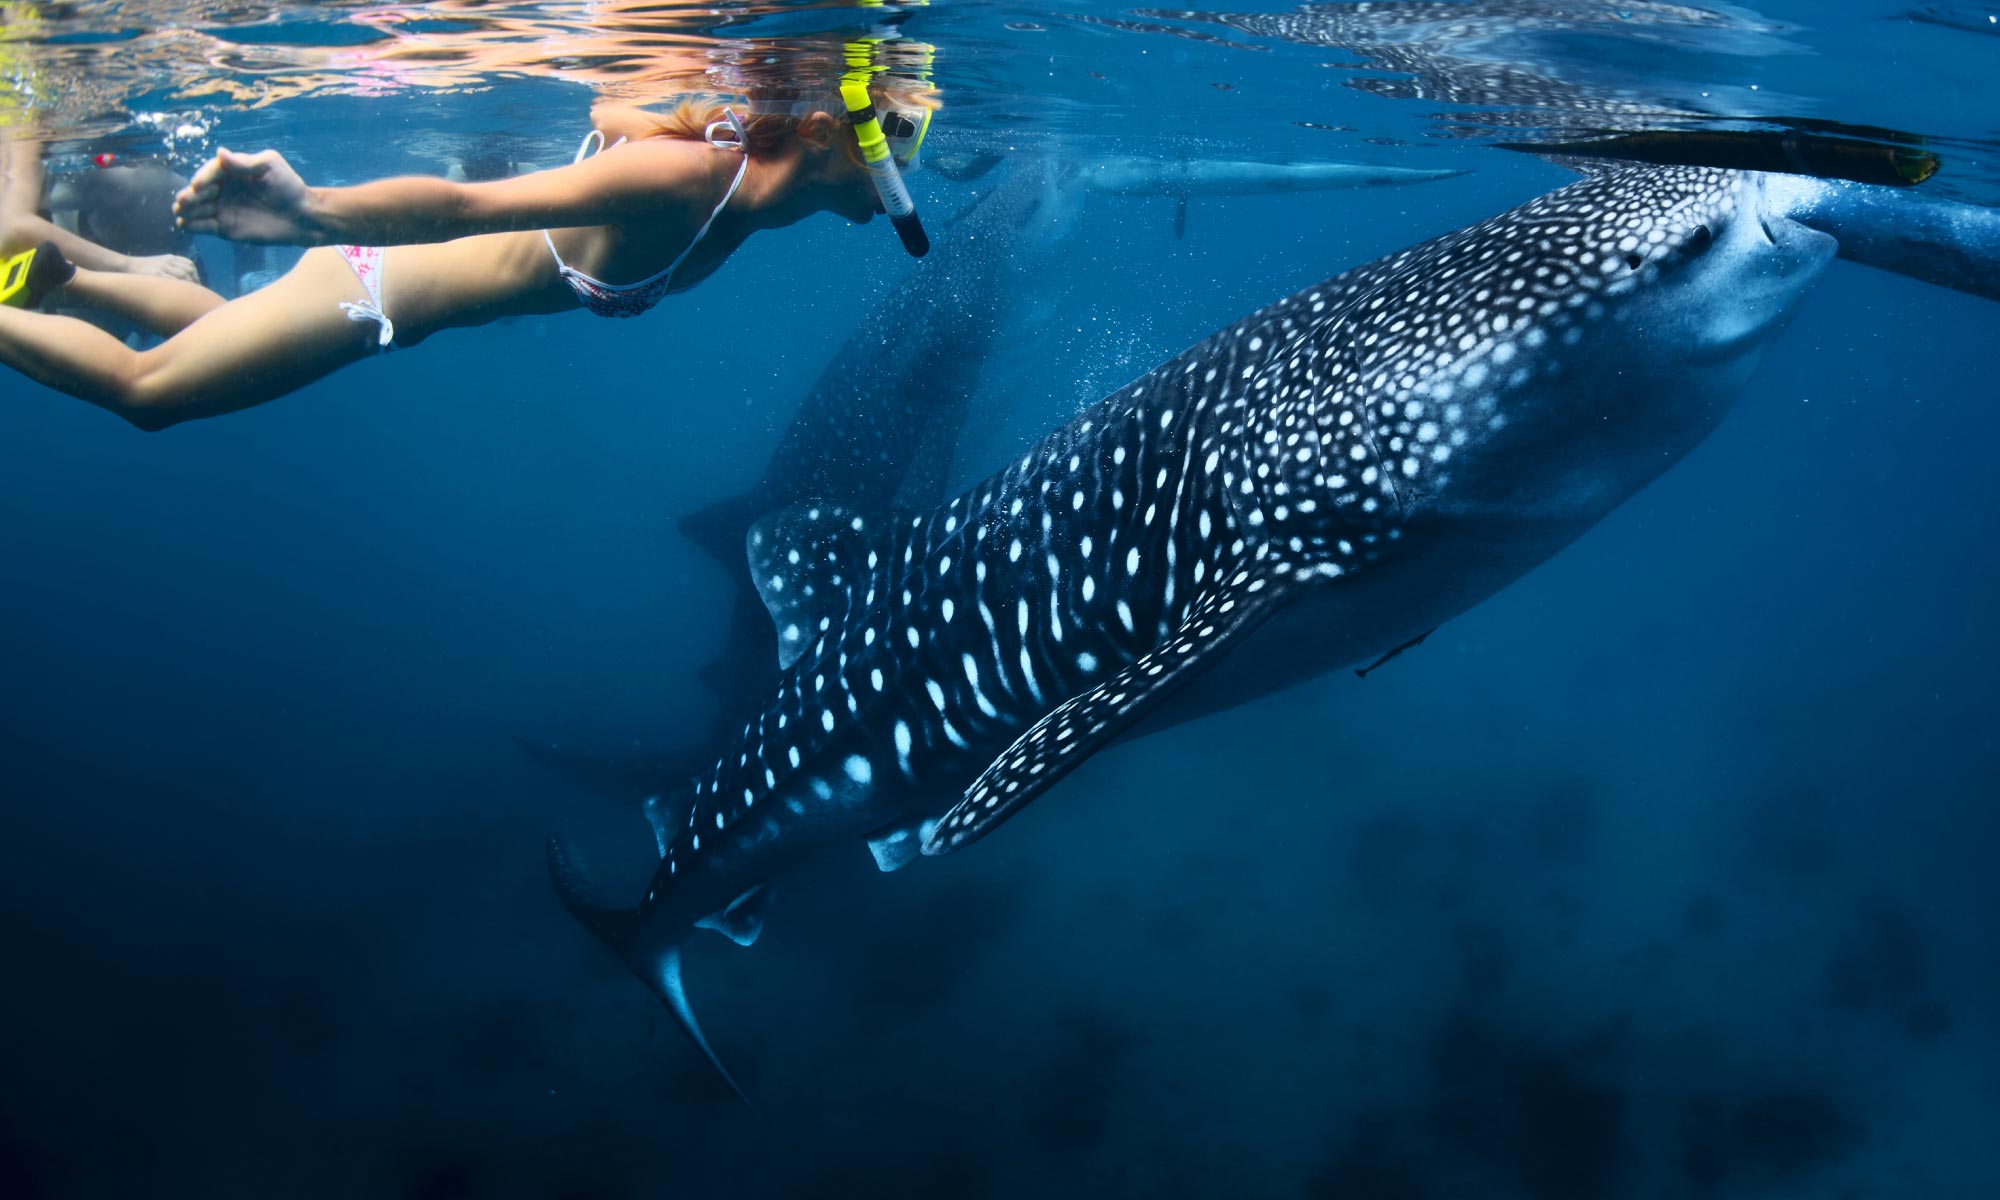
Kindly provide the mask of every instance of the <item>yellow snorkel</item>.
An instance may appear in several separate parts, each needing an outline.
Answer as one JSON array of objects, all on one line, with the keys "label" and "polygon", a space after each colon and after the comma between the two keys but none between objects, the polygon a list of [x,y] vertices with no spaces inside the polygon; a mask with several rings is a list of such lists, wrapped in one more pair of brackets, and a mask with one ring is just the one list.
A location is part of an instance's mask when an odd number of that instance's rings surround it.
[{"label": "yellow snorkel", "polygon": [[[904,181],[897,160],[875,108],[868,86],[873,75],[887,68],[875,66],[871,46],[879,39],[867,39],[846,44],[847,71],[841,77],[840,90],[849,123],[856,135],[865,169],[884,208],[908,253],[918,258],[928,253],[929,241]],[[929,125],[929,112],[915,116],[891,114],[900,125],[898,141],[909,146],[903,158],[912,162]]]}]

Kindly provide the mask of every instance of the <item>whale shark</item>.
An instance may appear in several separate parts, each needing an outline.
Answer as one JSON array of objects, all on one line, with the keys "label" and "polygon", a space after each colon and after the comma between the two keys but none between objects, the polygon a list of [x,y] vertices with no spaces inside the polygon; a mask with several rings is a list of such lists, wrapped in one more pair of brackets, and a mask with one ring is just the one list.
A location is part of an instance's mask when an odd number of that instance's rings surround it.
[{"label": "whale shark", "polygon": [[758,702],[775,679],[773,629],[743,559],[744,536],[758,517],[806,499],[836,499],[863,510],[927,507],[941,500],[981,375],[1000,346],[1019,342],[1033,331],[1008,302],[1029,295],[1029,281],[1069,240],[1085,203],[1094,195],[1171,196],[1289,193],[1417,184],[1463,175],[1457,169],[1396,167],[1346,161],[1158,160],[1057,154],[1015,154],[991,170],[995,181],[954,216],[928,255],[868,307],[868,317],[845,339],[800,404],[758,476],[748,487],[681,518],[678,528],[723,568],[733,585],[725,629],[698,675],[713,697],[719,724],[689,731],[678,742],[612,752],[517,740],[530,756],[585,790],[635,802],[675,777],[685,777],[742,709]]},{"label": "whale shark", "polygon": [[1835,238],[1794,218],[1819,192],[1797,180],[1729,169],[1607,167],[1502,214],[1347,271],[1252,314],[1119,389],[974,486],[921,512],[865,512],[829,501],[800,504],[762,518],[746,537],[751,573],[781,636],[778,683],[694,779],[645,803],[661,855],[651,883],[632,905],[601,898],[582,857],[560,838],[548,843],[550,872],[560,898],[665,1004],[688,1038],[728,1077],[697,1023],[681,976],[681,946],[697,927],[755,942],[778,877],[826,846],[865,840],[882,870],[971,845],[1014,817],[1095,752],[1140,729],[1183,687],[1239,701],[1409,646],[1561,550],[1688,453],[1717,426],[1836,252]]}]

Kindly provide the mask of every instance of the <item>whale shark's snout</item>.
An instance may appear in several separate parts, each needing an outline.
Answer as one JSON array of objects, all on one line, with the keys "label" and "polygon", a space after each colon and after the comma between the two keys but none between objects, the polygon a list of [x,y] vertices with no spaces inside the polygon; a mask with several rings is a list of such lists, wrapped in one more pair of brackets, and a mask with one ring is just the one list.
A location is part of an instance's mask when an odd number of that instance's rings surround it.
[{"label": "whale shark's snout", "polygon": [[1735,356],[1751,346],[1767,341],[1792,320],[1807,292],[1836,254],[1836,239],[1799,223],[1767,203],[1760,177],[1743,176],[1731,201],[1695,226],[1679,248],[1687,261],[1678,280],[1671,264],[1663,270],[1663,285],[1652,303],[1681,308],[1686,314],[1687,350],[1697,358]]}]

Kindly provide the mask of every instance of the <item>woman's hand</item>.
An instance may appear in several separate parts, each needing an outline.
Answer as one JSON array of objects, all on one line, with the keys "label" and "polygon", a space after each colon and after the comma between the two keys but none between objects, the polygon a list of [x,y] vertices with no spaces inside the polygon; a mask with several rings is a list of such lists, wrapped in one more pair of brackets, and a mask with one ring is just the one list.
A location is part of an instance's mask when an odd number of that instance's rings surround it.
[{"label": "woman's hand", "polygon": [[126,271],[131,274],[154,276],[200,284],[200,275],[195,263],[186,257],[170,254],[131,257]]},{"label": "woman's hand", "polygon": [[189,232],[214,234],[232,240],[256,243],[315,245],[323,239],[310,213],[312,191],[280,154],[272,150],[243,155],[224,148],[198,170],[189,184],[175,197],[174,206],[178,223]]}]

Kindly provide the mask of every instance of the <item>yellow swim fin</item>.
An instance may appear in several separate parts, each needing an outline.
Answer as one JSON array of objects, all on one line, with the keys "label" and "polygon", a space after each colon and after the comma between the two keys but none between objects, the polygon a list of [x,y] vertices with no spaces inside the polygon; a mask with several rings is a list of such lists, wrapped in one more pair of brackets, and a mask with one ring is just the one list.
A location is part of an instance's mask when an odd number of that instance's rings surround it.
[{"label": "yellow swim fin", "polygon": [[37,247],[10,257],[0,264],[0,304],[21,308],[35,308],[51,289],[68,283],[74,275],[75,269],[53,242],[46,241]]},{"label": "yellow swim fin", "polygon": [[29,250],[8,258],[0,266],[0,302],[15,307],[25,307],[28,276],[36,250]]}]

